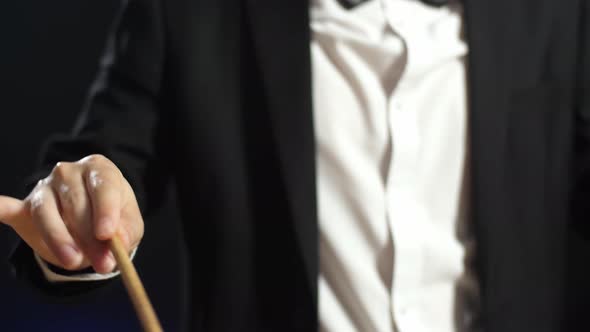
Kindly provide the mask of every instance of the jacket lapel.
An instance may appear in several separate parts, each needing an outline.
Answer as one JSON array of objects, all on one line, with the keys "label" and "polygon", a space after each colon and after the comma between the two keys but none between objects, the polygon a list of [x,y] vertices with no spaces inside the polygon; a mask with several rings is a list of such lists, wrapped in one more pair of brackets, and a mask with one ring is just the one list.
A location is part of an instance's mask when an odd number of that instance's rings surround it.
[{"label": "jacket lapel", "polygon": [[308,1],[272,0],[247,0],[248,13],[258,59],[262,72],[278,153],[281,163],[285,184],[300,248],[306,267],[313,299],[317,302],[318,251],[317,246],[318,238],[315,187],[315,150],[312,109],[310,52],[309,47],[310,37],[309,30]]},{"label": "jacket lapel", "polygon": [[[318,239],[315,185],[315,149],[312,111],[308,1],[267,0],[247,0],[248,9],[258,60],[261,65],[278,152],[300,247],[306,267],[313,298],[317,301],[318,252],[317,245]],[[498,164],[505,156],[506,124],[506,94],[503,86],[505,71],[504,33],[502,29],[500,2],[465,1],[466,35],[470,51],[468,70],[469,92],[469,126],[471,166],[471,200],[472,214],[480,255],[479,265],[482,281],[482,290],[485,294],[487,265],[493,264],[490,260],[489,238],[493,237],[493,224],[485,220],[486,210],[497,209],[506,210],[499,198],[505,196],[503,165]]]},{"label": "jacket lapel", "polygon": [[492,298],[499,285],[495,284],[498,278],[494,277],[503,260],[501,246],[510,245],[504,242],[502,235],[506,228],[503,224],[508,220],[507,215],[506,197],[507,197],[505,161],[506,157],[507,91],[505,87],[507,62],[506,55],[506,33],[503,18],[508,11],[504,10],[502,1],[464,1],[465,7],[467,40],[469,47],[469,64],[468,68],[470,133],[471,199],[471,215],[478,248],[478,266],[482,295],[482,304],[487,310],[485,314],[495,309],[489,304],[498,302]]}]

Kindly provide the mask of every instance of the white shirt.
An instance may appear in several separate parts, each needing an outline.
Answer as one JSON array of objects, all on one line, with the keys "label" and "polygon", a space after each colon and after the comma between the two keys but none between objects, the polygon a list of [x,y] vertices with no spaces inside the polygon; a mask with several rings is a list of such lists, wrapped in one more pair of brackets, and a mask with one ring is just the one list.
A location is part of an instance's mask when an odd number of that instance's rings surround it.
[{"label": "white shirt", "polygon": [[[467,158],[466,63],[467,47],[462,37],[462,8],[457,2],[437,10],[414,0],[372,0],[351,10],[343,9],[336,0],[312,0],[310,11],[312,36],[311,45],[315,130],[317,149],[317,188],[320,234],[319,314],[321,331],[332,332],[362,331],[369,332],[473,331],[472,323],[477,312],[478,287],[469,264],[474,251],[472,238],[467,226]],[[49,270],[44,262],[37,259],[49,281],[93,280],[111,278],[117,274],[101,275],[59,276]]]},{"label": "white shirt", "polygon": [[462,7],[454,1],[449,7],[433,8],[413,0],[372,0],[351,10],[343,9],[336,0],[314,0],[310,9],[312,37],[311,43],[315,131],[317,146],[317,186],[320,229],[320,258],[319,303],[321,331],[337,332],[358,331],[444,332],[474,330],[470,325],[477,308],[477,286],[471,270],[465,266],[466,257],[473,252],[471,236],[466,227],[467,198],[465,181],[467,177],[466,44],[462,37]]}]

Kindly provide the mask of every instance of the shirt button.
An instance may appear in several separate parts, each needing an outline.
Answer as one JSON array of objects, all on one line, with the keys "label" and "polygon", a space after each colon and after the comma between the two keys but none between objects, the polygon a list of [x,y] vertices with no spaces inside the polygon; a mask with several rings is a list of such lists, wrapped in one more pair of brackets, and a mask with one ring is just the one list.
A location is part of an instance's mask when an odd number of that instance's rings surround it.
[{"label": "shirt button", "polygon": [[401,306],[400,309],[399,314],[400,312],[400,316],[407,316],[408,311],[406,307],[405,306]]}]

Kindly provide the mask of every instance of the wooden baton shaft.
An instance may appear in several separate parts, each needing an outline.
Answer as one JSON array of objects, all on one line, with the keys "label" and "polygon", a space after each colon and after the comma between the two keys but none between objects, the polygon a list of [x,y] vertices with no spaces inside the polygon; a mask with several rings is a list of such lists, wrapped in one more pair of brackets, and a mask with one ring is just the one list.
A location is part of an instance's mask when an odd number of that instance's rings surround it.
[{"label": "wooden baton shaft", "polygon": [[149,332],[162,332],[163,330],[152,305],[148,297],[144,287],[138,275],[136,270],[131,261],[128,253],[124,247],[119,237],[115,236],[111,241],[110,246],[114,256],[123,281],[136,312],[144,331]]}]

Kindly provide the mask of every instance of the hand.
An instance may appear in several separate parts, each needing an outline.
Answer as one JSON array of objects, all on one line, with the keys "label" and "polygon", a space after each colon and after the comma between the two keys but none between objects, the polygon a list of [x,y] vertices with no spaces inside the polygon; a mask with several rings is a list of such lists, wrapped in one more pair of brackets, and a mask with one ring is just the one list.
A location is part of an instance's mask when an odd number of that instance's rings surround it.
[{"label": "hand", "polygon": [[116,263],[109,248],[109,240],[118,234],[129,252],[137,246],[143,236],[144,225],[133,190],[118,168],[108,159],[100,155],[93,155],[73,163],[61,162],[56,165],[49,176],[39,182],[24,201],[0,195],[0,220],[14,229],[19,235],[40,257],[56,266],[69,270],[80,270],[92,265],[97,273],[110,273],[115,267]]}]

